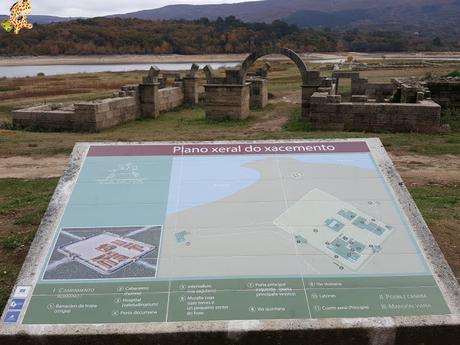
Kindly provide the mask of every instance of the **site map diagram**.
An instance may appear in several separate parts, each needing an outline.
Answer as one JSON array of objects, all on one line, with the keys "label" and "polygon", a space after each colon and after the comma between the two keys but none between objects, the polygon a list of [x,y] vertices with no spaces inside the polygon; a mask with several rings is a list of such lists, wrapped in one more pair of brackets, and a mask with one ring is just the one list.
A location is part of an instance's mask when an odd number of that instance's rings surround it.
[{"label": "site map diagram", "polygon": [[25,312],[17,319],[26,324],[41,324],[45,312],[50,323],[87,323],[156,322],[207,320],[283,319],[440,314],[450,313],[408,220],[365,141],[338,141],[326,143],[258,143],[139,145],[95,145],[89,147],[35,287],[25,301]]}]

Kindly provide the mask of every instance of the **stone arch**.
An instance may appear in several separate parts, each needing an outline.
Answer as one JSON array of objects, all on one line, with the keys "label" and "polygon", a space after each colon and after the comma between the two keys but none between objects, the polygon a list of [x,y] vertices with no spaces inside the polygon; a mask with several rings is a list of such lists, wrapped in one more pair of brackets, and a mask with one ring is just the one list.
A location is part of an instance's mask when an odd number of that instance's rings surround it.
[{"label": "stone arch", "polygon": [[239,73],[238,78],[239,84],[244,84],[246,80],[247,74],[252,65],[260,58],[267,55],[276,54],[284,55],[290,59],[295,63],[298,68],[302,78],[303,85],[308,85],[310,80],[308,70],[305,64],[299,55],[292,50],[287,48],[275,48],[271,49],[267,49],[259,50],[249,55],[242,64]]}]

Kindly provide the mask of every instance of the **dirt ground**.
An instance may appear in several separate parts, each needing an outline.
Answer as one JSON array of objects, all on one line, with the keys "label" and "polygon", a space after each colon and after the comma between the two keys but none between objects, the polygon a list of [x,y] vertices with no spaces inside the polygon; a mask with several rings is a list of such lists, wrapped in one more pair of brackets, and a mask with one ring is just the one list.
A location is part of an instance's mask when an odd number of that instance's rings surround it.
[{"label": "dirt ground", "polygon": [[428,185],[460,185],[460,157],[452,155],[428,156],[405,154],[390,153],[391,157],[407,186]]},{"label": "dirt ground", "polygon": [[12,178],[33,179],[37,179],[54,177],[58,177],[62,176],[69,157],[66,155],[57,155],[59,156],[43,157],[13,156],[13,157],[0,158],[0,178]]},{"label": "dirt ground", "polygon": [[[403,179],[408,187],[422,185],[460,185],[460,157],[451,155],[430,156],[390,153],[391,157]],[[0,178],[12,178],[35,179],[58,177],[62,176],[69,157],[66,155],[59,155],[48,157],[37,157],[17,156],[2,158],[0,156]],[[274,131],[281,127],[286,121],[286,117],[271,117],[265,122],[255,125],[254,129],[270,131]]]},{"label": "dirt ground", "polygon": [[251,126],[250,131],[263,131],[267,132],[282,131],[289,118],[285,115],[292,112],[292,111],[300,106],[300,92],[275,92],[275,98],[269,102],[269,109],[265,111],[265,114],[259,118],[257,122]]}]

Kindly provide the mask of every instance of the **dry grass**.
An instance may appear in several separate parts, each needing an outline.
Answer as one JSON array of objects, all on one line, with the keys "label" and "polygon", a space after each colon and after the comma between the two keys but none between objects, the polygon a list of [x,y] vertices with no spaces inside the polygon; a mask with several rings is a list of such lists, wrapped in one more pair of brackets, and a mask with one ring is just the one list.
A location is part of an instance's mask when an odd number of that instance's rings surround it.
[{"label": "dry grass", "polygon": [[[0,79],[0,90],[7,90],[0,93],[0,106],[10,106],[27,104],[36,101],[38,96],[40,101],[51,101],[61,97],[55,97],[63,95],[70,96],[84,94],[89,94],[114,91],[119,89],[122,85],[139,82],[145,72],[125,72],[113,73],[105,72],[107,73],[89,74],[79,74],[58,76],[6,79]],[[67,96],[62,99],[66,100]]]}]

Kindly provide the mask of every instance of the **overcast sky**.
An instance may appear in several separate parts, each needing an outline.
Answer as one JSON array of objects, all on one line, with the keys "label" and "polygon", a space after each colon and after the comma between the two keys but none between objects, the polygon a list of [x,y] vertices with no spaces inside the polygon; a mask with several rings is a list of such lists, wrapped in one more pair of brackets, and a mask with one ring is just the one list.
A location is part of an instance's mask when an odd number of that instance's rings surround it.
[{"label": "overcast sky", "polygon": [[[90,17],[110,14],[131,12],[146,9],[159,8],[167,5],[178,4],[205,4],[228,3],[233,3],[247,1],[258,1],[256,0],[31,0],[33,9],[33,14],[51,15],[60,16],[81,16]],[[0,14],[7,14],[11,5],[18,0],[0,0]]]}]

